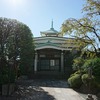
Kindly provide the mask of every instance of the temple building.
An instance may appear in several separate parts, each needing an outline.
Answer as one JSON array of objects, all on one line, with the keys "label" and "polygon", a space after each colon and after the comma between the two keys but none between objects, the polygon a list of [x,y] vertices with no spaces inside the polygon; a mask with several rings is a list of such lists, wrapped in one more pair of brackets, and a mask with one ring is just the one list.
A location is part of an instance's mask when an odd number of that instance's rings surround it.
[{"label": "temple building", "polygon": [[41,37],[35,37],[34,39],[35,45],[35,49],[34,64],[34,72],[46,71],[49,72],[47,71],[52,72],[52,71],[55,72],[61,72],[61,73],[65,71],[65,70],[69,71],[68,70],[70,66],[67,65],[68,61],[67,60],[69,56],[68,56],[70,52],[71,52],[78,46],[75,43],[73,38],[68,38],[64,37],[59,33],[61,32],[56,31],[53,27],[53,22],[52,20],[51,27],[49,30],[40,32],[41,33]]}]

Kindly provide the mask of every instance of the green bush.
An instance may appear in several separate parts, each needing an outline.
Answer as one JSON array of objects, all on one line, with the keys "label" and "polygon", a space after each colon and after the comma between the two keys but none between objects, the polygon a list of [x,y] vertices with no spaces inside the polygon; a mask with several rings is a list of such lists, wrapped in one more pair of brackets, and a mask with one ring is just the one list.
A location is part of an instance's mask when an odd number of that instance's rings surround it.
[{"label": "green bush", "polygon": [[83,70],[79,70],[74,73],[75,74],[82,74],[80,75],[87,73]]},{"label": "green bush", "polygon": [[100,79],[100,58],[93,58],[95,59],[90,59],[85,62],[83,66],[83,67],[87,72],[88,70],[88,68],[91,67],[92,69],[92,73],[95,77],[99,77]]},{"label": "green bush", "polygon": [[73,60],[73,70],[80,70],[85,61],[82,57],[78,57],[74,59]]},{"label": "green bush", "polygon": [[80,75],[85,74],[85,71],[83,70],[79,70],[74,73],[69,76],[71,77],[75,75],[78,74]]},{"label": "green bush", "polygon": [[75,88],[79,88],[82,84],[81,75],[79,74],[75,74],[68,79],[68,84],[69,82],[70,87]]},{"label": "green bush", "polygon": [[82,77],[82,81],[85,85],[89,86],[88,85],[90,82],[92,86],[93,85],[95,84],[95,77],[93,75],[90,79],[88,75],[89,74],[83,74]]}]

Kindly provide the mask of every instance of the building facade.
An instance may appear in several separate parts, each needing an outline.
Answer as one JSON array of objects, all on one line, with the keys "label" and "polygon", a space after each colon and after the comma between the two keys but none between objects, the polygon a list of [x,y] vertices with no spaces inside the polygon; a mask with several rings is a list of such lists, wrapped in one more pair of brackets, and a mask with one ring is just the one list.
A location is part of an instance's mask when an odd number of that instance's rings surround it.
[{"label": "building facade", "polygon": [[61,34],[53,28],[53,22],[52,20],[51,27],[50,29],[46,31],[40,32],[41,33],[41,37],[35,37],[34,39],[35,45],[35,49],[34,64],[34,72],[44,71],[59,72],[64,72],[65,69],[67,70],[68,67],[66,68],[66,64],[68,66],[67,63],[66,59],[68,59],[68,56],[70,52],[72,52],[73,49],[77,47],[76,43],[75,43],[73,38],[68,38],[61,36]]}]

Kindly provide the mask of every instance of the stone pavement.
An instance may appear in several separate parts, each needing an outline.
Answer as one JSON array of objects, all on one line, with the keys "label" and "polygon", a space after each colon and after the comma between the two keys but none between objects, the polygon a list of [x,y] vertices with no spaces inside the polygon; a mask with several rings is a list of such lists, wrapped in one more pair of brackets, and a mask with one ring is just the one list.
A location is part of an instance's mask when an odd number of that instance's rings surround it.
[{"label": "stone pavement", "polygon": [[[72,89],[70,87],[69,89],[66,81],[56,80],[23,80],[25,81],[21,81],[17,82],[18,86],[18,90],[12,95],[12,99],[11,98],[9,99],[5,99],[6,100],[86,100],[83,98],[76,92]],[[1,100],[5,100],[3,99],[1,99]]]}]

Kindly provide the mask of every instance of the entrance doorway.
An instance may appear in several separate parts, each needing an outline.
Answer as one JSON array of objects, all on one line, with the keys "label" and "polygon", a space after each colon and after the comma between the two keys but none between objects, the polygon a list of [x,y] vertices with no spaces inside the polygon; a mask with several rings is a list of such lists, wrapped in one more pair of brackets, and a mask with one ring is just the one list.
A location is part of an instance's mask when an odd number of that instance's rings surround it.
[{"label": "entrance doorway", "polygon": [[58,59],[41,59],[40,61],[39,59],[38,71],[59,71],[60,69],[60,60]]}]

